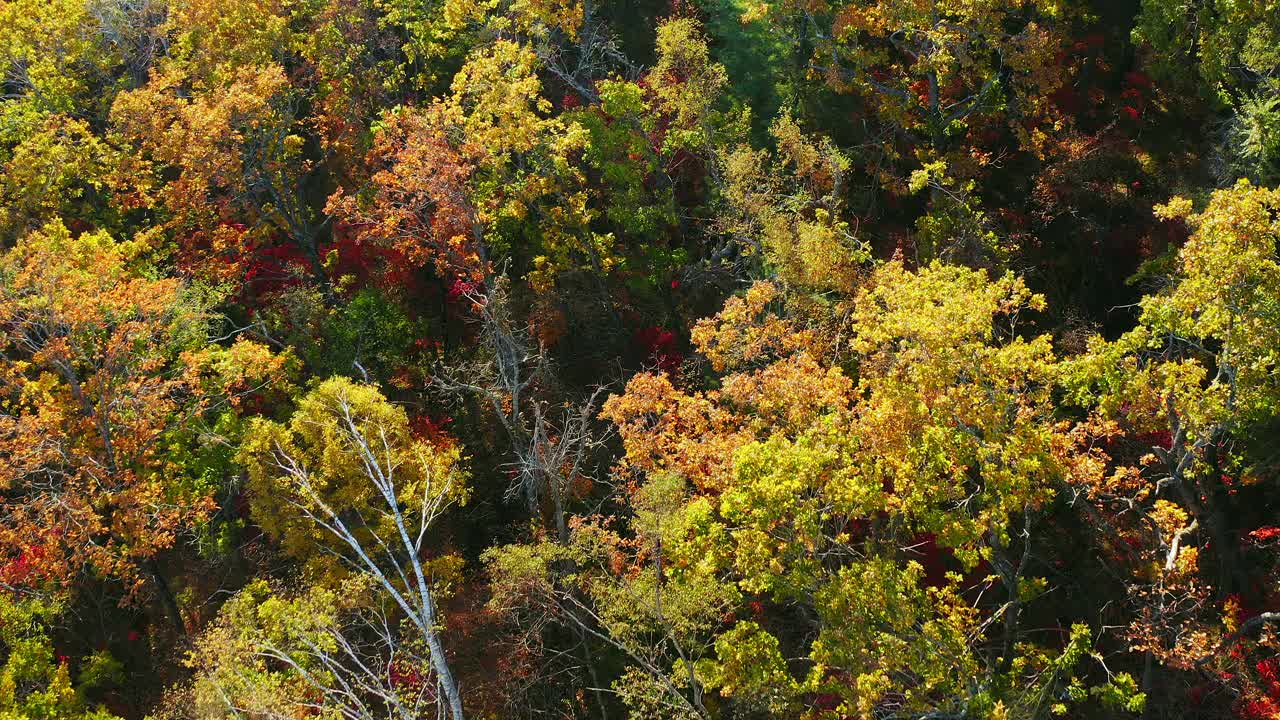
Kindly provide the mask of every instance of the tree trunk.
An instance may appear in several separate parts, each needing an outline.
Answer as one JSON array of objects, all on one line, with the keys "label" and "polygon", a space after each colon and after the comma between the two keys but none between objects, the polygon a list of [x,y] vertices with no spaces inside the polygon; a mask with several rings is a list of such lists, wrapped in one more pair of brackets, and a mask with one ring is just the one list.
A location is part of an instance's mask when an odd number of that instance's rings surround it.
[{"label": "tree trunk", "polygon": [[161,604],[178,637],[183,638],[187,637],[186,627],[179,606],[168,582],[156,560],[152,558],[145,561],[144,568],[154,581]]},{"label": "tree trunk", "polygon": [[460,691],[456,681],[452,674],[445,655],[443,646],[435,629],[431,627],[426,634],[426,639],[438,681],[448,702],[452,720],[464,720],[463,706]]}]

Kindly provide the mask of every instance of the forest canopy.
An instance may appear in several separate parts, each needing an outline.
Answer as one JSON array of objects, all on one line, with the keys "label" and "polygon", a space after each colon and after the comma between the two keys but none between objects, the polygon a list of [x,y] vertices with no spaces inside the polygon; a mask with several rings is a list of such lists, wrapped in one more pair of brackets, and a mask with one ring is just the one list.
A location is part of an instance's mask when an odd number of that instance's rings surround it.
[{"label": "forest canopy", "polygon": [[1280,0],[0,0],[0,720],[854,720],[1046,720],[1056,718],[1280,719]]}]

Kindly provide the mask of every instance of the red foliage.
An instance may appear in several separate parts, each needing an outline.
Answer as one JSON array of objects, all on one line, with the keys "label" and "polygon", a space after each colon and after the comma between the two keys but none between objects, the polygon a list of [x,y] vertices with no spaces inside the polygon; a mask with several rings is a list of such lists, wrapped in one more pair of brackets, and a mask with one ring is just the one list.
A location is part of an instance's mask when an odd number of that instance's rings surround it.
[{"label": "red foliage", "polygon": [[47,555],[47,547],[40,545],[31,545],[26,547],[19,553],[18,557],[0,566],[0,582],[10,586],[23,585],[29,585],[33,581],[45,576],[46,572],[43,565]]},{"label": "red foliage", "polygon": [[1268,696],[1271,700],[1280,700],[1280,656],[1269,658],[1256,663],[1256,667]]},{"label": "red foliage", "polygon": [[1256,529],[1248,533],[1247,537],[1252,544],[1261,545],[1270,543],[1280,541],[1280,526],[1265,526]]},{"label": "red foliage", "polygon": [[306,258],[296,245],[288,244],[263,247],[254,252],[246,262],[244,290],[246,295],[264,296],[297,285],[306,272]]},{"label": "red foliage", "polygon": [[451,447],[457,440],[449,433],[446,427],[453,422],[453,418],[449,416],[433,417],[425,414],[413,417],[410,421],[410,431],[415,438],[439,447]]},{"label": "red foliage", "polygon": [[[1170,432],[1166,430],[1162,430],[1152,432],[1140,433],[1133,436],[1133,441],[1138,444],[1145,447],[1152,447],[1169,448],[1172,442],[1172,436]],[[1121,409],[1127,412],[1130,406],[1127,406]]]},{"label": "red foliage", "polygon": [[1280,704],[1269,698],[1261,698],[1242,702],[1236,707],[1236,717],[1240,720],[1280,720]]},{"label": "red foliage", "polygon": [[471,293],[476,289],[476,284],[465,280],[461,278],[455,278],[450,284],[446,293],[446,297],[451,303],[465,297]]},{"label": "red foliage", "polygon": [[699,18],[701,14],[697,3],[690,0],[669,0],[668,5],[669,16],[672,18]]},{"label": "red foliage", "polygon": [[673,374],[682,364],[684,357],[678,348],[678,342],[675,336],[671,331],[654,326],[649,326],[637,330],[633,339],[635,345],[643,351],[647,359],[656,363],[659,370],[668,374]]},{"label": "red foliage", "polygon": [[371,195],[358,197],[340,189],[329,198],[328,211],[343,222],[361,245],[377,245],[397,253],[407,266],[433,265],[443,274],[482,278],[487,274],[485,250],[475,232],[477,217],[469,189],[476,149],[468,145],[456,146],[450,141],[438,116],[413,114],[390,117],[377,137],[368,159],[371,166],[382,168],[370,178]]},{"label": "red foliage", "polygon": [[388,669],[388,677],[393,688],[402,692],[407,691],[414,692],[428,689],[425,684],[423,674],[417,669],[402,661],[392,661]]},{"label": "red foliage", "polygon": [[1125,74],[1124,79],[1125,85],[1131,88],[1136,88],[1144,90],[1149,90],[1152,86],[1152,81],[1150,77],[1144,73],[1136,71],[1130,71]]},{"label": "red foliage", "polygon": [[352,290],[362,287],[372,286],[387,290],[395,290],[411,297],[420,297],[423,290],[422,276],[400,247],[365,241],[346,226],[339,224],[335,229],[335,242],[324,251],[326,255],[332,253],[335,260],[329,271],[334,277],[353,276],[357,281]]}]

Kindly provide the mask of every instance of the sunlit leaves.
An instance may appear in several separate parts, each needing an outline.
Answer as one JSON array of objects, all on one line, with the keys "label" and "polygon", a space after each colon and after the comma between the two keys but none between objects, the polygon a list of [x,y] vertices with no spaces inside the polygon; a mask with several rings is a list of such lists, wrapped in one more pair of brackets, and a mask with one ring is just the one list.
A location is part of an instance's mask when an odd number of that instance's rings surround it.
[{"label": "sunlit leaves", "polygon": [[300,192],[311,165],[302,152],[305,141],[300,133],[291,88],[281,66],[236,67],[222,85],[193,93],[187,83],[190,78],[181,71],[153,76],[147,86],[119,95],[111,111],[113,129],[119,141],[135,150],[130,169],[138,174],[135,183],[139,206],[158,206],[166,213],[166,224],[185,266],[202,276],[223,280],[241,277],[251,256],[249,250],[282,234],[309,253],[317,266],[311,212]]},{"label": "sunlit leaves", "polygon": [[[791,326],[769,306],[779,297],[773,285],[757,285],[697,329],[695,340],[717,367],[733,370],[714,391],[684,393],[662,376],[638,375],[624,395],[610,399],[603,414],[619,425],[629,469],[657,478],[679,471],[706,500],[691,501],[686,543],[708,549],[703,561],[745,596],[813,608],[816,639],[807,651],[808,674],[783,674],[768,634],[742,624],[715,640],[720,661],[704,665],[712,684],[748,703],[784,708],[800,686],[839,697],[844,714],[870,715],[886,693],[903,693],[906,707],[992,711],[996,698],[958,684],[958,678],[993,672],[972,646],[983,613],[959,597],[959,574],[943,582],[936,567],[927,583],[921,566],[903,549],[922,536],[951,551],[957,569],[970,569],[1004,551],[1014,522],[1024,523],[1053,496],[1055,485],[1082,467],[1076,441],[1054,416],[1055,360],[1047,336],[1024,338],[1018,333],[1019,314],[1043,307],[1043,300],[1012,275],[990,280],[984,272],[936,263],[913,272],[893,261],[873,270],[855,296],[847,327],[853,377],[807,353],[815,330]],[[726,638],[740,635],[762,648],[748,662]],[[1044,667],[1046,654],[1028,651],[1017,673]],[[1029,601],[1022,581],[1009,578],[1007,592],[1019,602]],[[773,694],[763,691],[761,678],[786,676]],[[909,666],[918,680],[908,689],[895,680]]]},{"label": "sunlit leaves", "polygon": [[26,237],[0,258],[0,349],[0,451],[6,459],[0,478],[7,513],[0,540],[9,558],[35,552],[41,559],[35,576],[66,583],[81,566],[138,582],[138,565],[170,547],[211,510],[210,488],[166,476],[163,451],[167,437],[280,376],[284,360],[241,338],[229,347],[207,344],[212,322],[205,299],[175,279],[147,277],[135,263],[138,246],[117,242],[101,232],[74,236],[58,222]]},{"label": "sunlit leaves", "polygon": [[335,557],[324,549],[337,547],[328,529],[317,525],[305,510],[322,514],[328,511],[357,514],[367,522],[355,531],[372,549],[380,539],[395,538],[400,530],[384,511],[388,501],[372,472],[382,463],[392,474],[396,499],[414,517],[466,499],[465,473],[459,466],[461,449],[456,445],[438,446],[412,436],[405,410],[387,401],[377,389],[336,376],[306,395],[286,425],[260,419],[248,429],[240,456],[249,473],[251,504],[257,522],[281,543],[286,553],[311,562],[319,569],[332,570]]},{"label": "sunlit leaves", "polygon": [[[0,597],[0,651],[6,659],[0,666],[0,716],[6,720],[26,720],[31,717],[51,720],[116,720],[116,716],[101,707],[93,708],[85,701],[84,692],[88,683],[74,683],[68,657],[58,657],[49,631],[64,608],[57,602],[37,597],[23,597],[6,589]],[[85,659],[85,665],[114,663],[105,649],[99,655]],[[82,678],[87,675],[92,679],[92,673],[81,673]]]},{"label": "sunlit leaves", "polygon": [[0,103],[0,153],[5,151],[38,130],[48,116],[56,114],[95,114],[102,109],[101,103],[110,97],[94,96],[95,91],[102,89],[104,76],[114,59],[106,46],[95,33],[88,4],[80,0],[60,0],[53,2],[38,0],[25,0],[0,4],[0,25],[6,29],[0,39],[0,62],[4,63],[6,84],[5,97]]}]

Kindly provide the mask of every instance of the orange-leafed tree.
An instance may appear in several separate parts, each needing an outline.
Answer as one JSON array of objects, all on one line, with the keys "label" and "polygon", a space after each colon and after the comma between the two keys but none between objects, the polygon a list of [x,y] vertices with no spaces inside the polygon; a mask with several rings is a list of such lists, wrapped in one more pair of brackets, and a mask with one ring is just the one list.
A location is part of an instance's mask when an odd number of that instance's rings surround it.
[{"label": "orange-leafed tree", "polygon": [[121,170],[134,176],[133,191],[124,203],[156,210],[164,220],[152,227],[168,234],[185,269],[199,276],[221,280],[242,278],[256,248],[283,241],[296,247],[320,286],[328,286],[320,254],[323,226],[309,200],[308,186],[316,164],[306,154],[307,133],[301,121],[300,99],[281,65],[237,68],[224,85],[208,89],[181,68],[155,74],[145,86],[119,95],[111,110],[112,133],[117,143],[129,150]]},{"label": "orange-leafed tree", "polygon": [[468,144],[452,144],[438,121],[438,113],[427,112],[422,114],[402,113],[389,116],[376,136],[369,160],[377,169],[363,193],[338,192],[329,200],[329,211],[351,225],[355,237],[362,242],[390,247],[417,265],[433,265],[442,273],[478,281],[488,274],[482,221],[472,201],[470,182],[478,149]]},{"label": "orange-leafed tree", "polygon": [[209,299],[176,279],[149,277],[133,265],[134,246],[114,241],[104,233],[73,234],[56,221],[27,236],[0,257],[0,501],[4,508],[0,525],[0,549],[8,583],[68,587],[83,569],[123,581],[134,598],[151,583],[171,621],[181,630],[182,616],[161,572],[158,558],[214,509],[210,489],[164,452],[177,441],[195,442],[200,420],[231,409],[247,393],[257,391],[284,366],[284,358],[271,356],[264,347],[241,339],[228,347],[209,344]]}]

